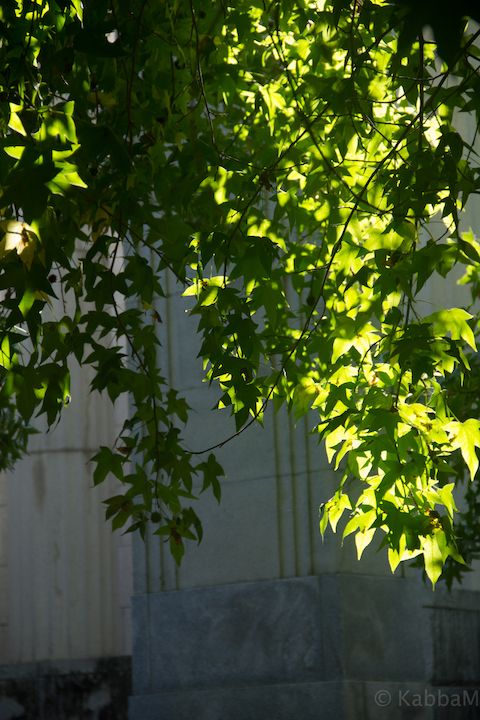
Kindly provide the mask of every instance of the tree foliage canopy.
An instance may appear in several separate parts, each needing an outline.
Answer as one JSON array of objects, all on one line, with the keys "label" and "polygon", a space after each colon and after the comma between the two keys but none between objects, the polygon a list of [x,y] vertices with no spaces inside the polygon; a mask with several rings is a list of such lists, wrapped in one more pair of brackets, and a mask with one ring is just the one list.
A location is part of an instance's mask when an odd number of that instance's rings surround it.
[{"label": "tree foliage canopy", "polygon": [[[6,0],[0,10],[0,289],[2,293],[0,349],[2,414],[23,447],[32,415],[44,413],[51,426],[70,399],[69,368],[73,360],[94,369],[93,390],[106,392],[112,401],[128,390],[133,407],[115,446],[98,449],[94,479],[99,484],[112,471],[125,491],[106,502],[113,525],[143,532],[150,521],[180,560],[186,539],[201,538],[201,525],[192,506],[194,476],[219,499],[221,470],[211,448],[193,453],[181,437],[189,406],[158,368],[156,299],[163,294],[166,273],[175,278],[198,321],[206,378],[220,389],[219,408],[230,408],[238,433],[262,417],[267,404],[286,405],[298,417],[314,410],[318,437],[324,438],[328,457],[338,471],[338,489],[322,509],[321,532],[348,513],[343,535],[354,533],[359,556],[375,536],[382,536],[393,571],[400,561],[419,556],[433,584],[444,570],[451,579],[475,552],[476,492],[470,489],[467,521],[457,527],[454,488],[465,472],[473,479],[477,471],[480,423],[470,392],[475,383],[477,318],[472,308],[443,308],[426,315],[418,297],[432,276],[447,278],[461,264],[474,300],[480,291],[480,245],[473,232],[459,226],[463,207],[480,189],[477,134],[480,112],[478,8],[474,2],[335,0],[204,2],[184,0]],[[461,131],[466,116],[473,118],[471,134]],[[3,463],[14,460],[6,447]]]}]

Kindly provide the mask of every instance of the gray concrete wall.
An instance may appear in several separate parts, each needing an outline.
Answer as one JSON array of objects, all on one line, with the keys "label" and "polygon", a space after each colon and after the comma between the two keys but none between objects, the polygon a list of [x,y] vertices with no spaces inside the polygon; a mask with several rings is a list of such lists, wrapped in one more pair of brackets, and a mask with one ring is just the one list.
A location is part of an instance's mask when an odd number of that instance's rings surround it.
[{"label": "gray concrete wall", "polygon": [[65,410],[63,420],[49,433],[36,435],[32,438],[29,455],[16,466],[15,472],[1,477],[0,485],[0,664],[30,663],[40,661],[126,655],[130,653],[130,605],[132,570],[130,537],[112,533],[104,518],[103,498],[114,492],[114,485],[109,481],[101,488],[92,488],[92,468],[88,461],[101,443],[110,443],[119,429],[119,421],[126,411],[126,405],[113,409],[100,397],[89,393],[88,377],[74,369],[72,384],[72,402]]}]

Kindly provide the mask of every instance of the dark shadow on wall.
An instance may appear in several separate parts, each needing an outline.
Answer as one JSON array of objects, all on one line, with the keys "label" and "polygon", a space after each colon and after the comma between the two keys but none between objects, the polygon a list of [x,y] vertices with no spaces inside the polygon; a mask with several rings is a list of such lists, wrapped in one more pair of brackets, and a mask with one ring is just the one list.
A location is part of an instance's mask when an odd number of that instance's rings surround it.
[{"label": "dark shadow on wall", "polygon": [[131,657],[126,657],[107,658],[71,661],[49,661],[25,664],[0,666],[0,720],[127,720],[128,697],[131,692]]}]

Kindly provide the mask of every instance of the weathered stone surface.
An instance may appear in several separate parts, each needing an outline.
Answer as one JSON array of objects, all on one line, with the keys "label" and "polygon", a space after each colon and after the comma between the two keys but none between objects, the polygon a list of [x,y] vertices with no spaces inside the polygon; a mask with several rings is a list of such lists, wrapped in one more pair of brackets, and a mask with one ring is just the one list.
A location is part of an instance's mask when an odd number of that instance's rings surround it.
[{"label": "weathered stone surface", "polygon": [[92,660],[68,661],[55,661],[5,666],[0,666],[0,720],[127,720],[127,707],[130,690],[131,660],[127,657],[94,659]]},{"label": "weathered stone surface", "polygon": [[341,597],[345,671],[347,677],[357,680],[422,681],[427,682],[429,649],[431,641],[430,628],[425,603],[432,595],[420,578],[410,579],[399,577],[375,577],[364,575],[344,575],[337,576],[339,585],[338,593]]},{"label": "weathered stone surface", "polygon": [[142,694],[162,690],[211,686],[233,686],[266,683],[308,682],[338,677],[341,669],[335,651],[341,640],[331,637],[332,630],[339,629],[339,622],[330,622],[335,611],[331,606],[324,609],[318,577],[288,580],[246,583],[140,596],[135,597],[135,652],[142,650],[135,658],[142,670],[134,675],[135,693]]},{"label": "weathered stone surface", "polygon": [[433,639],[432,654],[432,670],[431,675],[432,683],[438,685],[445,684],[463,686],[473,685],[480,689],[480,593],[468,591],[458,591],[448,594],[444,594],[435,598],[435,603],[429,603],[427,609],[430,613],[430,631]]}]

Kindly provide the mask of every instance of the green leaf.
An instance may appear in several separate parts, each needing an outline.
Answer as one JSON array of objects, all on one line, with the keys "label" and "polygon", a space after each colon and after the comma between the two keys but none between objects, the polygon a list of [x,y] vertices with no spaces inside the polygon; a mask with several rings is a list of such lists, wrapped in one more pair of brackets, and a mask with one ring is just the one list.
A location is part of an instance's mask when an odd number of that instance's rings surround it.
[{"label": "green leaf", "polygon": [[347,494],[338,491],[323,507],[323,511],[326,521],[324,521],[322,517],[321,528],[323,527],[323,534],[326,527],[326,523],[329,522],[333,531],[335,533],[337,525],[345,510],[351,509],[351,504],[350,499]]},{"label": "green leaf", "polygon": [[476,348],[475,338],[472,330],[466,321],[472,319],[472,315],[463,309],[457,308],[453,308],[438,311],[424,318],[424,322],[431,322],[435,335],[445,336],[448,332],[453,340],[463,339],[475,352]]},{"label": "green leaf", "polygon": [[70,0],[73,8],[79,20],[82,21],[83,19],[83,4],[82,0]]},{"label": "green leaf", "polygon": [[21,105],[15,105],[10,102],[10,116],[8,126],[16,132],[24,136],[27,134],[20,118],[16,111],[23,109]]},{"label": "green leaf", "polygon": [[[97,454],[91,460],[96,463],[96,465],[93,476],[94,485],[97,485],[104,481],[108,474],[111,473],[121,480],[122,480],[124,475],[123,470],[123,464],[124,458],[119,454],[114,452],[109,448],[105,446],[102,446]],[[66,394],[68,394],[68,390],[67,388]]]},{"label": "green leaf", "polygon": [[449,435],[453,448],[459,448],[463,458],[470,472],[471,480],[475,478],[479,463],[476,451],[476,448],[480,448],[480,421],[471,418],[461,422],[452,421],[445,426],[445,429]]},{"label": "green leaf", "polygon": [[439,540],[443,540],[444,535],[440,532],[427,536],[422,539],[422,546],[426,573],[431,582],[433,587],[434,587],[442,572],[444,561],[442,550],[440,547]]},{"label": "green leaf", "polygon": [[183,540],[178,534],[170,535],[169,541],[169,545],[171,554],[175,561],[178,566],[181,562],[185,553],[185,546]]},{"label": "green leaf", "polygon": [[[480,258],[477,226],[465,233],[465,209],[479,192],[480,162],[466,116],[480,117],[479,80],[472,68],[480,57],[467,16],[480,20],[477,6],[451,3],[439,12],[436,3],[370,1],[322,3],[234,3],[184,9],[181,3],[114,3],[68,1],[2,10],[2,112],[0,126],[0,326],[0,409],[13,406],[18,431],[0,437],[10,448],[33,413],[44,414],[49,425],[59,420],[70,398],[68,367],[75,358],[91,378],[91,387],[113,403],[128,393],[130,412],[114,446],[99,448],[92,478],[99,484],[111,473],[122,483],[123,495],[115,496],[106,511],[115,526],[144,534],[150,520],[179,563],[188,542],[200,540],[202,529],[192,507],[194,475],[219,501],[223,471],[209,449],[194,447],[178,428],[187,422],[192,378],[177,357],[193,330],[174,320],[184,311],[198,319],[199,368],[220,399],[215,408],[229,407],[238,433],[254,422],[269,423],[268,403],[283,407],[325,443],[329,463],[345,472],[336,476],[319,524],[322,534],[349,511],[344,536],[354,532],[359,557],[378,528],[392,568],[424,550],[430,576],[436,580],[435,556],[441,555],[447,580],[458,557],[469,561],[480,553],[477,486],[467,486],[460,516],[453,501],[465,462],[472,478],[478,469],[480,398],[475,336],[479,334]],[[460,263],[472,307],[448,308]],[[435,312],[424,318],[432,282]],[[455,68],[439,70],[437,50]],[[437,41],[420,42],[426,24]],[[228,433],[208,443],[228,448]]]},{"label": "green leaf", "polygon": [[376,531],[376,528],[371,528],[362,532],[357,532],[355,536],[355,541],[357,552],[358,561],[360,560],[365,549],[372,541]]},{"label": "green leaf", "polygon": [[206,462],[200,463],[195,470],[203,472],[203,479],[202,492],[211,487],[212,491],[217,502],[220,502],[221,496],[221,485],[219,481],[219,477],[224,477],[224,473],[223,469],[216,460],[214,455],[210,453]]},{"label": "green leaf", "polygon": [[1,340],[0,347],[0,366],[8,370],[12,367],[12,358],[10,344],[9,336],[5,335]]}]

